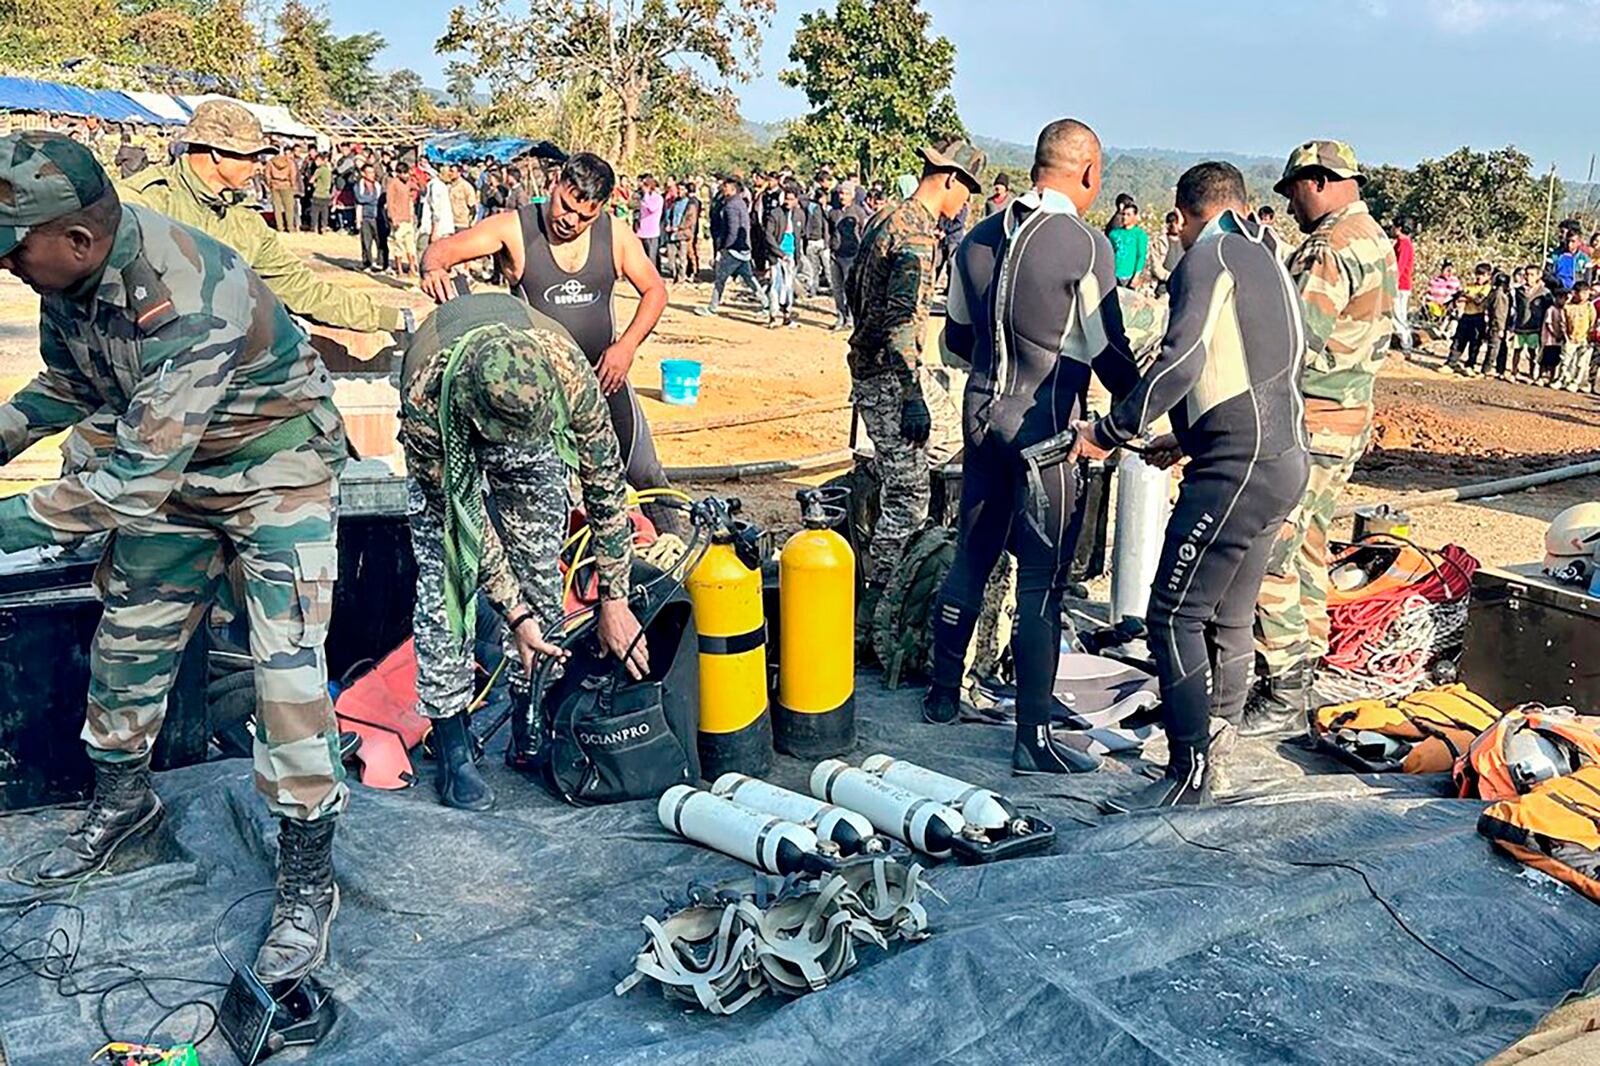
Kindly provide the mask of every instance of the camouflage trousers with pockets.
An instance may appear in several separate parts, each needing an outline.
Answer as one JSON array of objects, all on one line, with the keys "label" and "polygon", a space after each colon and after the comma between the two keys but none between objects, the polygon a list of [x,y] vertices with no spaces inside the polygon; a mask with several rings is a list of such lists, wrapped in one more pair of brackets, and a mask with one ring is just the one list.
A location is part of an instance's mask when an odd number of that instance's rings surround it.
[{"label": "camouflage trousers with pockets", "polygon": [[931,416],[932,427],[927,445],[911,445],[902,438],[900,428],[904,390],[897,375],[885,373],[853,381],[851,400],[874,447],[874,463],[880,483],[880,511],[867,554],[866,580],[877,585],[889,582],[912,533],[928,518],[931,490],[929,469],[947,462],[960,448],[962,417],[948,390],[926,368],[919,370],[918,380]]},{"label": "camouflage trousers with pockets", "polygon": [[347,800],[323,647],[331,615],[336,566],[337,473],[313,444],[307,444],[261,461],[188,470],[179,488],[153,516],[120,526],[111,537],[95,578],[105,608],[91,647],[91,677],[83,738],[96,761],[115,762],[146,757],[160,729],[181,651],[205,617],[231,564],[241,575],[258,700],[253,761],[255,783],[274,815],[305,821],[339,813]]},{"label": "camouflage trousers with pockets", "polygon": [[1329,650],[1327,600],[1330,532],[1339,500],[1369,441],[1373,414],[1372,407],[1344,408],[1326,400],[1306,399],[1306,425],[1310,443],[1310,470],[1308,483],[1300,504],[1287,516],[1271,551],[1267,572],[1257,600],[1255,627],[1257,674],[1272,678],[1281,677],[1302,662],[1317,663]]},{"label": "camouflage trousers with pockets", "polygon": [[[569,471],[554,448],[547,445],[496,444],[479,446],[478,454],[488,487],[487,517],[495,522],[525,604],[535,613],[545,637],[552,637],[562,614],[562,583],[558,560],[567,526]],[[450,634],[444,606],[444,498],[413,479],[409,483],[409,516],[413,549],[419,571],[414,621],[419,714],[432,719],[448,718],[467,710],[476,689],[488,679],[477,676],[472,650]],[[520,659],[508,631],[504,647],[512,688],[525,691],[529,681],[520,668]]]}]

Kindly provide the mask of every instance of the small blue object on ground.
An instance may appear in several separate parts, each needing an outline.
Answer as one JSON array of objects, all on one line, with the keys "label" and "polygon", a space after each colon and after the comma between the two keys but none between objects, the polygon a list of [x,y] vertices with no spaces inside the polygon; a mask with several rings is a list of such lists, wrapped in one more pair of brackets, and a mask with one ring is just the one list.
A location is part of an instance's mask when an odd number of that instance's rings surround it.
[{"label": "small blue object on ground", "polygon": [[661,362],[662,381],[661,396],[663,402],[676,405],[691,406],[697,404],[700,390],[701,364],[698,360],[671,359]]}]

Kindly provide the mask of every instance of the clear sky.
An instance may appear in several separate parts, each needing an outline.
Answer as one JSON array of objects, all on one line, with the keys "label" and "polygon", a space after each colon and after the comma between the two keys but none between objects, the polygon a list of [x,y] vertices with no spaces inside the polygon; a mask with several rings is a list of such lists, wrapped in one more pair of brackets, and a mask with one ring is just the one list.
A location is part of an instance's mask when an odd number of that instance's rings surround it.
[{"label": "clear sky", "polygon": [[[1600,143],[1600,120],[1578,102],[1594,84],[1600,50],[1600,0],[924,0],[935,29],[957,45],[956,97],[963,120],[975,133],[1026,143],[1050,119],[1069,114],[1092,123],[1109,145],[1281,155],[1302,140],[1320,136],[1347,139],[1364,160],[1403,163],[1446,153],[1464,144],[1486,149],[1514,142],[1544,168],[1555,162],[1563,177],[1582,180]],[[394,0],[331,0],[329,10],[341,34],[383,27],[391,43],[379,64],[414,67],[432,85],[442,85],[444,60],[431,49],[447,18],[448,1],[406,7],[398,20]],[[737,88],[747,118],[771,122],[804,112],[804,97],[776,82],[801,13],[827,6],[825,0],[780,0],[755,81]]]}]

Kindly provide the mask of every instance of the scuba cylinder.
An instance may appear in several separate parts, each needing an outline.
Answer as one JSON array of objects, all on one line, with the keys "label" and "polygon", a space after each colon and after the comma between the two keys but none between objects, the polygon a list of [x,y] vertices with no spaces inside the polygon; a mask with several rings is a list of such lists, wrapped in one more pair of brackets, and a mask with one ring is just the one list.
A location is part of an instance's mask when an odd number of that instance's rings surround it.
[{"label": "scuba cylinder", "polygon": [[855,741],[854,700],[854,622],[855,558],[847,541],[832,528],[843,520],[848,492],[829,494],[818,488],[798,492],[804,528],[789,538],[780,555],[779,687],[772,720],[777,750],[808,760],[847,751]]},{"label": "scuba cylinder", "polygon": [[719,777],[711,786],[712,793],[759,812],[812,827],[819,839],[837,844],[840,854],[847,856],[882,851],[883,842],[868,819],[860,814],[743,774],[729,773]]},{"label": "scuba cylinder", "polygon": [[936,858],[948,857],[967,824],[958,812],[936,801],[884,781],[876,776],[834,758],[818,763],[810,777],[812,795],[865,815],[878,830]]},{"label": "scuba cylinder", "polygon": [[731,770],[762,775],[772,764],[772,724],[768,709],[768,685],[760,555],[753,526],[733,519],[741,507],[737,499],[706,498],[691,507],[691,520],[710,534],[712,542],[686,582],[699,640],[700,694],[699,745],[703,776],[709,779]]},{"label": "scuba cylinder", "polygon": [[1116,472],[1117,495],[1112,560],[1112,578],[1110,620],[1113,625],[1128,617],[1145,618],[1148,608],[1150,592],[1156,578],[1169,510],[1170,472],[1151,465],[1135,452],[1127,452],[1119,457]]},{"label": "scuba cylinder", "polygon": [[658,816],[663,828],[770,873],[784,876],[818,867],[818,839],[809,828],[749,808],[688,785],[675,785],[663,793],[658,803]]},{"label": "scuba cylinder", "polygon": [[993,791],[884,754],[875,754],[862,761],[861,770],[878,775],[885,782],[934,799],[959,811],[968,824],[987,830],[1004,830],[1017,819],[1018,813],[1008,801]]}]

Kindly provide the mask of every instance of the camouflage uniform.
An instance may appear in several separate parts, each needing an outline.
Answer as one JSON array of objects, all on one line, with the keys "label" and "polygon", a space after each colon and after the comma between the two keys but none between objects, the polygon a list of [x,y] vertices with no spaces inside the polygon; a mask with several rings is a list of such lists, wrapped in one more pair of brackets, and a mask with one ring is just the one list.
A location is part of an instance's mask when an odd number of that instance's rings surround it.
[{"label": "camouflage uniform", "polygon": [[[1375,377],[1384,360],[1397,290],[1397,267],[1392,244],[1360,200],[1324,217],[1288,260],[1287,269],[1300,291],[1309,349],[1302,381],[1312,467],[1302,503],[1290,514],[1274,547],[1256,607],[1256,653],[1267,677],[1280,677],[1301,662],[1315,663],[1328,651],[1328,537],[1337,503],[1370,438]],[[1320,166],[1344,178],[1359,176],[1355,157],[1347,145],[1312,141],[1292,154],[1284,177],[1307,166]]]},{"label": "camouflage uniform", "polygon": [[[178,656],[206,612],[228,562],[236,559],[243,572],[259,710],[254,760],[256,783],[274,814],[307,821],[339,812],[346,800],[323,651],[336,573],[337,471],[346,451],[328,372],[283,306],[232,250],[149,209],[124,205],[104,271],[88,293],[43,295],[41,303],[41,373],[0,408],[0,461],[8,462],[33,443],[105,407],[117,415],[115,445],[103,466],[0,501],[0,550],[71,542],[91,533],[114,530],[96,579],[106,607],[93,639],[85,736],[91,758],[107,763],[137,761],[148,753],[162,722]],[[69,183],[80,205],[99,200],[109,179],[80,152],[51,135],[23,134],[0,140],[0,153],[10,157],[9,181],[0,181],[0,203],[26,177],[32,192]],[[0,228],[0,247],[11,248],[27,229]]]},{"label": "camouflage uniform", "polygon": [[[450,301],[421,327],[405,359],[401,437],[409,463],[412,543],[419,570],[414,626],[418,664],[418,711],[428,718],[446,718],[467,709],[474,681],[470,645],[450,631],[445,604],[445,443],[441,427],[441,388],[451,353],[467,344],[454,381],[466,384],[451,402],[466,405],[476,465],[486,480],[497,521],[484,521],[480,579],[483,592],[503,617],[525,603],[549,637],[563,614],[558,556],[567,530],[570,477],[574,461],[588,518],[602,598],[625,598],[630,590],[631,530],[626,511],[626,486],[617,439],[594,372],[567,334],[508,294],[484,294]],[[508,631],[505,652],[513,664],[519,661]],[[511,683],[525,687],[527,679],[514,669]],[[571,449],[558,446],[558,437],[570,433]]]}]

